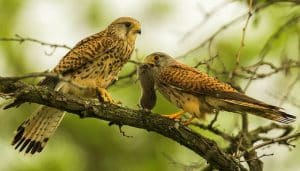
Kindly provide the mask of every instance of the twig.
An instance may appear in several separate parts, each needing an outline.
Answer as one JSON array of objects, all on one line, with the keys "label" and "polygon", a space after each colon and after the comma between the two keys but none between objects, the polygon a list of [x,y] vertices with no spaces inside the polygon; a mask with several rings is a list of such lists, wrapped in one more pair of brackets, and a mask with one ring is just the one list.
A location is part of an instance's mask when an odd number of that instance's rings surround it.
[{"label": "twig", "polygon": [[[246,68],[248,67],[243,67],[240,69],[248,74],[250,74],[250,76],[243,77],[249,79],[249,81],[251,84],[250,80],[255,80],[255,79],[268,77],[279,72],[287,70],[287,69],[298,68],[300,67],[300,61],[291,61],[290,59],[289,64],[287,64],[277,67],[273,64],[268,66],[272,67],[272,71],[265,73],[257,73],[257,69],[253,69],[255,70],[253,71]],[[257,68],[260,66],[263,66],[261,65],[257,65]],[[236,73],[235,75],[237,76],[237,72],[234,73]],[[246,89],[243,90],[246,91]],[[249,87],[244,87],[247,88]]]},{"label": "twig", "polygon": [[260,134],[264,134],[269,132],[270,131],[277,129],[283,130],[284,132],[278,137],[283,137],[288,135],[289,134],[293,131],[293,127],[290,125],[285,125],[274,123],[272,123],[266,126],[261,126],[249,132],[250,140],[251,138],[252,143],[254,143],[263,139],[258,135]]},{"label": "twig", "polygon": [[279,106],[283,106],[281,105],[287,100],[291,93],[293,89],[296,84],[300,79],[300,74],[298,74],[294,81],[289,85],[288,85],[286,93],[285,93],[280,101]]},{"label": "twig", "polygon": [[16,81],[29,78],[40,77],[56,77],[54,78],[62,77],[57,74],[52,72],[44,71],[46,72],[38,72],[26,74],[21,76],[7,77],[0,77],[0,80],[3,81]]},{"label": "twig", "polygon": [[255,146],[251,148],[250,148],[239,155],[239,157],[243,156],[245,153],[249,153],[265,146],[266,146],[277,143],[284,142],[289,145],[291,145],[286,142],[286,141],[298,138],[299,136],[300,138],[300,132],[290,135],[282,137],[276,138],[270,140]]},{"label": "twig", "polygon": [[122,130],[122,126],[124,125],[113,123],[115,122],[109,122],[108,124],[109,126],[116,125],[118,126],[119,131],[122,135],[123,136],[129,138],[133,138],[133,136],[131,136],[127,135],[125,131]]},{"label": "twig", "polygon": [[209,42],[211,41],[224,30],[225,30],[231,25],[237,22],[242,19],[247,15],[245,14],[242,15],[237,17],[230,22],[224,25],[220,28],[208,38],[206,39],[201,43],[197,46],[189,50],[183,54],[177,57],[178,58],[182,58],[190,54],[203,47]]},{"label": "twig", "polygon": [[136,68],[134,69],[129,73],[125,75],[119,77],[118,80],[120,80],[133,77],[135,74],[136,76],[137,70]]},{"label": "twig", "polygon": [[248,120],[248,114],[245,112],[243,112],[242,115],[242,132],[246,134],[248,133],[248,126],[249,128],[248,123],[249,123]]},{"label": "twig", "polygon": [[216,111],[215,115],[213,119],[208,126],[208,128],[212,128],[215,122],[216,122],[219,115],[219,111]]},{"label": "twig", "polygon": [[198,62],[194,67],[195,68],[197,68],[202,65],[210,65],[208,64],[214,60],[214,59],[218,58],[218,55],[214,55],[216,56],[212,56],[208,59],[207,60]]},{"label": "twig", "polygon": [[242,48],[245,46],[246,28],[247,29],[249,22],[250,19],[252,15],[252,11],[253,5],[252,7],[253,3],[253,0],[249,0],[249,5],[248,3],[249,7],[248,16],[246,20],[245,24],[242,30],[242,36],[240,44],[238,51],[236,55],[236,67],[238,67],[240,63],[240,57]]},{"label": "twig", "polygon": [[[263,47],[259,54],[259,57],[260,61],[264,61],[265,58],[269,50],[271,49],[273,41],[274,40],[286,29],[290,28],[289,26],[295,23],[300,19],[300,15],[298,15],[293,17],[283,24],[276,32],[271,35]],[[244,88],[244,91],[246,91],[250,85],[250,84],[255,77],[255,74],[259,68],[259,66],[257,66],[254,70],[252,75],[251,77]]]},{"label": "twig", "polygon": [[[213,16],[223,8],[224,8],[229,4],[235,1],[233,0],[231,1],[224,1],[224,2],[217,5],[211,10],[208,12],[206,12],[202,7],[200,11],[204,11],[202,12],[204,15],[203,20],[189,31],[185,33],[179,41],[179,42],[183,42],[184,41],[193,34],[195,30],[202,27],[205,23],[208,23],[206,22],[210,20],[209,19]],[[199,7],[201,7],[200,5]]]},{"label": "twig", "polygon": [[[201,43],[197,46],[191,49],[176,58],[182,58],[190,54],[203,47],[210,41],[211,41],[222,32],[228,28],[229,27],[241,20],[249,15],[248,11],[247,13],[241,15],[235,18],[226,24],[225,24],[216,31],[209,37],[206,39]],[[256,8],[252,11],[257,12],[267,7],[271,6],[271,5],[276,2],[272,2],[268,3],[265,3],[261,5],[256,7]]]},{"label": "twig", "polygon": [[129,60],[128,62],[136,65],[140,65],[141,63],[141,62],[133,60]]},{"label": "twig", "polygon": [[72,85],[78,88],[85,88],[80,86],[79,85],[74,83],[69,79],[65,77],[62,76],[62,75],[47,71],[44,72],[38,72],[26,74],[21,76],[7,77],[1,77],[0,75],[0,81],[16,81],[30,78],[43,77],[51,77],[56,78],[60,81],[62,81]]},{"label": "twig", "polygon": [[59,48],[70,49],[72,48],[64,44],[62,44],[50,43],[42,41],[37,39],[26,37],[21,36],[17,34],[16,33],[15,38],[0,38],[0,41],[6,41],[15,42],[19,42],[21,44],[25,42],[30,42],[37,43],[43,46],[48,46],[54,49],[49,53],[45,52],[46,55],[52,55],[58,47]]},{"label": "twig", "polygon": [[202,129],[207,130],[219,136],[228,141],[232,142],[236,139],[234,137],[214,127],[210,127],[209,125],[205,125],[197,122],[192,122],[191,125],[198,127]]},{"label": "twig", "polygon": [[264,157],[271,156],[275,155],[272,153],[270,154],[262,154],[262,155],[255,158],[250,159],[246,160],[240,160],[240,162],[248,162],[254,160],[260,159]]}]

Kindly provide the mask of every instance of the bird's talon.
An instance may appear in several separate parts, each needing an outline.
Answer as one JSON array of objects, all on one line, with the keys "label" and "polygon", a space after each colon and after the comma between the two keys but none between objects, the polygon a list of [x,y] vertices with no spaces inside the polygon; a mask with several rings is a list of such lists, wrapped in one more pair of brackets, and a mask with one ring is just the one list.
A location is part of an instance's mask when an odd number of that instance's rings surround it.
[{"label": "bird's talon", "polygon": [[182,110],[179,111],[175,113],[166,115],[161,115],[164,117],[166,117],[173,120],[180,119],[181,115],[183,115],[185,112]]},{"label": "bird's talon", "polygon": [[106,89],[102,88],[97,88],[97,93],[99,101],[102,103],[104,102],[116,105],[118,105],[122,104],[121,101],[117,101],[113,100],[109,93],[108,93]]},{"label": "bird's talon", "polygon": [[192,123],[192,122],[195,118],[195,116],[193,116],[186,121],[185,121],[181,123],[185,126],[187,126]]}]

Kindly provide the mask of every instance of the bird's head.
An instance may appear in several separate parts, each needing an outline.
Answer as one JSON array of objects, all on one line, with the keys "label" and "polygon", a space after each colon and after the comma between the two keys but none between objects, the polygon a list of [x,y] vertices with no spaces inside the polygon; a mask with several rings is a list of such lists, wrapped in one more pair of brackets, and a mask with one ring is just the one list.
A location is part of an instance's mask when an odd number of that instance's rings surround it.
[{"label": "bird's head", "polygon": [[120,17],[112,22],[108,27],[108,31],[118,37],[125,40],[129,40],[131,42],[135,42],[137,34],[141,34],[141,26],[140,22],[133,18],[129,17]]},{"label": "bird's head", "polygon": [[144,59],[144,63],[149,65],[153,67],[156,66],[156,67],[165,66],[169,64],[174,62],[176,60],[172,58],[172,57],[165,53],[161,52],[157,52],[153,53],[149,55]]}]

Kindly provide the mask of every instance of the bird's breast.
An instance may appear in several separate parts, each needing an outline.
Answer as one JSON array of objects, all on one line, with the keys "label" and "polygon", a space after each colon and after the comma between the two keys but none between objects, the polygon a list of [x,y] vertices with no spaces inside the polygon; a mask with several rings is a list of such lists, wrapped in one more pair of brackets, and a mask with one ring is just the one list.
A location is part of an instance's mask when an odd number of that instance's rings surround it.
[{"label": "bird's breast", "polygon": [[181,91],[168,86],[161,85],[157,85],[158,89],[161,93],[164,96],[172,103],[176,105],[179,109],[180,108],[186,112],[190,113],[190,114],[198,116],[201,114],[200,111],[200,103],[199,98],[193,95],[187,93],[181,92]]},{"label": "bird's breast", "polygon": [[101,87],[102,88],[107,88],[111,83],[113,81],[117,79],[117,76],[124,64],[127,63],[131,55],[132,51],[133,48],[128,44],[123,42],[118,46],[110,50],[93,61],[88,63],[80,68],[73,74],[72,81],[81,86],[91,88]]}]

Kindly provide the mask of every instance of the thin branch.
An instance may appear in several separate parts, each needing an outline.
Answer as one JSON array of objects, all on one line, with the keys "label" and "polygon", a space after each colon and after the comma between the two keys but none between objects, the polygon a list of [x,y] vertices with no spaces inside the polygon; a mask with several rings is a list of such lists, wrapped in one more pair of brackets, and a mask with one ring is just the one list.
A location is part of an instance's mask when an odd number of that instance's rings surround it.
[{"label": "thin branch", "polygon": [[245,151],[244,153],[248,153],[252,151],[256,151],[255,150],[263,147],[266,146],[277,143],[284,142],[287,144],[288,144],[287,141],[289,141],[293,139],[297,139],[296,138],[300,137],[300,132],[290,135],[282,137],[276,138],[270,140],[255,146]]},{"label": "thin branch", "polygon": [[207,12],[199,5],[199,8],[202,9],[198,11],[201,11],[204,15],[203,20],[198,24],[183,35],[181,39],[180,38],[179,42],[183,42],[184,41],[193,34],[196,30],[196,29],[201,28],[204,24],[208,22],[210,18],[216,14],[218,12],[233,2],[235,1],[233,0],[231,1],[225,1],[217,5],[211,10]]},{"label": "thin branch", "polygon": [[141,63],[141,62],[133,60],[129,60],[128,62],[136,65],[140,65]]},{"label": "thin branch", "polygon": [[16,81],[29,78],[44,77],[53,77],[58,78],[59,76],[60,75],[50,72],[46,71],[44,72],[39,72],[31,73],[24,75],[20,76],[8,77],[0,77],[0,80],[3,81]]},{"label": "thin branch", "polygon": [[136,76],[137,70],[135,67],[132,71],[125,75],[121,76],[119,76],[118,80],[126,79],[127,78],[132,78],[135,74]]},{"label": "thin branch", "polygon": [[288,85],[286,93],[285,93],[280,101],[279,106],[283,106],[281,105],[287,100],[296,84],[300,79],[300,74],[299,72],[296,78],[295,78],[293,82]]},{"label": "thin branch", "polygon": [[248,15],[247,14],[243,14],[243,15],[237,17],[230,22],[224,25],[215,32],[208,38],[206,39],[201,43],[197,46],[189,50],[183,54],[177,57],[178,58],[182,58],[190,54],[203,47],[208,43],[211,41],[223,31],[225,30],[230,26],[244,18],[244,17]]},{"label": "thin branch", "polygon": [[[273,41],[286,29],[290,28],[289,26],[293,24],[297,23],[300,18],[300,15],[296,15],[283,24],[282,25],[276,32],[271,35],[263,47],[259,54],[259,57],[260,61],[264,61],[265,58],[267,54],[270,50],[272,46]],[[255,77],[255,73],[258,71],[259,67],[258,65],[254,70],[252,75],[251,77],[244,88],[244,91],[246,91]]]},{"label": "thin branch", "polygon": [[60,44],[45,42],[37,39],[26,37],[21,36],[17,34],[16,33],[15,38],[0,38],[0,41],[6,41],[15,42],[19,42],[20,44],[26,42],[30,42],[37,43],[43,46],[48,46],[54,49],[59,48],[70,49],[72,48],[64,44]]},{"label": "thin branch", "polygon": [[293,131],[293,127],[290,125],[285,125],[274,123],[272,123],[266,126],[261,126],[249,132],[249,136],[252,142],[253,143],[254,143],[261,140],[262,138],[258,135],[260,134],[264,134],[268,133],[268,132],[276,129],[283,130],[283,133],[279,136],[277,137],[282,137],[286,136],[292,132]]},{"label": "thin branch", "polygon": [[[254,71],[251,70],[246,67],[241,67],[241,71],[235,71],[236,77],[238,74],[238,72],[244,71],[246,73],[251,75],[249,76],[245,76],[244,74],[244,78],[245,78],[249,79],[250,84],[251,82],[250,80],[254,80],[256,79],[268,77],[270,76],[286,70],[289,70],[295,68],[299,68],[300,66],[300,61],[294,61],[290,60],[288,64],[280,65],[282,66],[276,67],[273,63],[271,67],[271,65],[268,66],[270,66],[272,70],[270,72],[264,73],[257,73],[257,68],[263,65],[257,65],[257,66],[254,70]],[[247,86],[244,88],[248,88]],[[246,91],[246,89],[243,90]],[[241,74],[240,75],[241,77]]]},{"label": "thin branch", "polygon": [[56,78],[60,81],[62,81],[72,85],[78,88],[84,88],[72,82],[71,81],[71,80],[67,78],[62,76],[62,75],[47,71],[43,72],[39,72],[31,73],[24,75],[20,76],[8,77],[0,77],[0,81],[16,81],[30,78],[43,77],[49,77]]},{"label": "thin branch", "polygon": [[225,133],[225,132],[218,129],[214,127],[208,126],[210,125],[206,125],[196,122],[192,122],[191,125],[198,127],[202,129],[207,130],[217,135],[230,142],[232,142],[236,139],[234,137],[230,135]]},{"label": "thin branch", "polygon": [[246,20],[245,24],[242,30],[242,36],[240,46],[236,55],[236,67],[238,67],[240,63],[240,57],[242,48],[245,46],[246,28],[247,29],[250,19],[252,15],[253,1],[254,0],[249,0],[249,5],[248,3],[249,7],[248,16]]},{"label": "thin branch", "polygon": [[214,56],[210,56],[210,58],[204,61],[200,61],[193,67],[196,68],[197,68],[202,65],[207,65],[211,62],[215,60],[215,59],[219,57],[220,56],[216,55]]},{"label": "thin branch", "polygon": [[219,111],[216,111],[215,115],[213,119],[208,126],[210,128],[212,128],[215,122],[216,122],[219,115]]},{"label": "thin branch", "polygon": [[240,160],[240,162],[247,162],[259,159],[263,158],[264,157],[271,156],[275,155],[272,153],[270,154],[264,154],[255,158],[254,158],[247,160]]},{"label": "thin branch", "polygon": [[[250,16],[249,15],[248,11],[247,13],[241,15],[235,18],[226,24],[225,24],[216,31],[209,37],[206,39],[201,43],[197,46],[191,49],[176,58],[182,58],[194,52],[203,47],[208,43],[213,40],[222,32],[231,26],[248,16]],[[269,2],[271,3],[265,3],[261,5],[256,7],[253,11],[255,13],[272,5],[277,2]],[[276,1],[278,2],[280,1]]]}]

